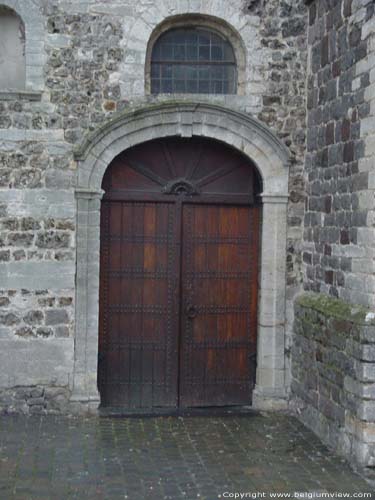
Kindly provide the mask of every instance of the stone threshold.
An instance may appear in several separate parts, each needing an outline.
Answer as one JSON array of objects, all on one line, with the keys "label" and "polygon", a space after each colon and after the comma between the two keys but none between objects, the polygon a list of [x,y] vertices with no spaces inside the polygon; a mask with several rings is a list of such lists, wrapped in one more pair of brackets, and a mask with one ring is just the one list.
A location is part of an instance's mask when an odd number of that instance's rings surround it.
[{"label": "stone threshold", "polygon": [[247,416],[252,416],[259,415],[259,411],[250,406],[228,406],[226,407],[208,407],[186,408],[148,408],[130,409],[118,407],[99,407],[98,414],[101,417],[149,418],[170,417],[202,417]]}]

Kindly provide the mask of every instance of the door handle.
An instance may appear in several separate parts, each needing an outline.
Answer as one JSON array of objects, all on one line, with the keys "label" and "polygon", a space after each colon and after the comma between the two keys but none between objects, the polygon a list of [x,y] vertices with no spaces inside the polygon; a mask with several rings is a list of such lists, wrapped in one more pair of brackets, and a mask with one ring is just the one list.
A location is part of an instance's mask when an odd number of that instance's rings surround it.
[{"label": "door handle", "polygon": [[188,305],[186,309],[186,314],[189,319],[194,319],[197,315],[198,314],[197,309],[194,305]]}]

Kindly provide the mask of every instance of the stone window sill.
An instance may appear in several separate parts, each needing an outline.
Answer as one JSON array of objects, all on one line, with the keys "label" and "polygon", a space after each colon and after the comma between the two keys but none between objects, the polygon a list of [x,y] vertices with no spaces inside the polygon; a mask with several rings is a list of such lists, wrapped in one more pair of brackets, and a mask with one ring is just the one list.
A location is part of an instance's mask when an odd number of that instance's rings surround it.
[{"label": "stone window sill", "polygon": [[42,93],[41,91],[14,90],[0,90],[0,101],[17,100],[40,101],[41,101]]}]

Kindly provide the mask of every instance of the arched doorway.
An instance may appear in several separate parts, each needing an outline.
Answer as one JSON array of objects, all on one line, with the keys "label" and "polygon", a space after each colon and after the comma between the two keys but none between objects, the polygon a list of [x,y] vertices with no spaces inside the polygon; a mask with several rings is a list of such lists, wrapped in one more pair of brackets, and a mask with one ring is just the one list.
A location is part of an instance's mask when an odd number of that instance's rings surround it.
[{"label": "arched doorway", "polygon": [[243,154],[255,164],[262,180],[262,215],[257,356],[256,386],[253,395],[253,407],[266,409],[286,407],[285,322],[286,253],[289,155],[286,148],[269,128],[251,116],[222,106],[198,102],[172,101],[143,107],[120,113],[87,137],[75,152],[78,171],[78,179],[75,193],[77,204],[77,259],[74,370],[73,374],[71,404],[78,411],[97,411],[100,400],[97,384],[98,369],[100,223],[103,178],[111,162],[124,151],[151,140],[175,136],[186,138],[198,137],[217,140]]},{"label": "arched doorway", "polygon": [[212,139],[169,137],[146,142],[127,150],[112,161],[104,176],[102,186],[104,193],[101,211],[101,245],[98,384],[102,406],[118,406],[128,408],[227,406],[251,404],[256,372],[258,275],[260,228],[260,201],[261,183],[255,167],[247,157],[230,147]]}]

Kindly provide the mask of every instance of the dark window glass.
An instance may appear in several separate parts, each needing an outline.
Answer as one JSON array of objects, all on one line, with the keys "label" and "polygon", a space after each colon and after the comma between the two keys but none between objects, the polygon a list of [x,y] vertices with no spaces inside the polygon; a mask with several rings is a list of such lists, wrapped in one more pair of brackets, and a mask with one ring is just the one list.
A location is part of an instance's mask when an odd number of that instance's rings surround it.
[{"label": "dark window glass", "polygon": [[201,93],[224,94],[235,94],[237,86],[237,72],[234,52],[230,43],[224,38],[216,33],[200,28],[186,28],[170,30],[158,39],[153,48],[151,62],[151,90],[152,94],[163,93]]}]

